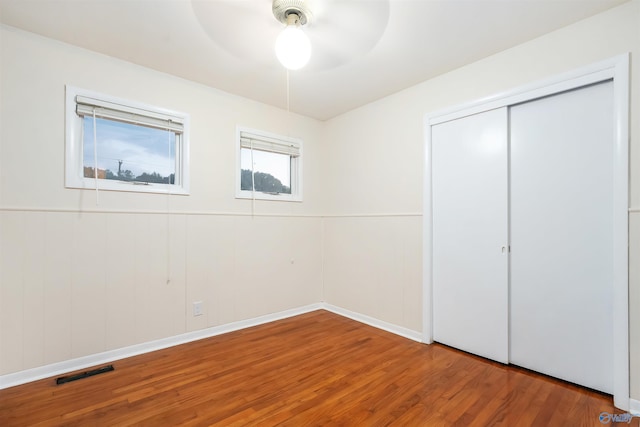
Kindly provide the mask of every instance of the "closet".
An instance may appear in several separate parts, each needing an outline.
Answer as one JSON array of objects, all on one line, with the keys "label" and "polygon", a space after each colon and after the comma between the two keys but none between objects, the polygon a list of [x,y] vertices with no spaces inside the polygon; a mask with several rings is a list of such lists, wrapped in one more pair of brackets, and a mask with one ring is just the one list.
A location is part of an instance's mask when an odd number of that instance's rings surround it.
[{"label": "closet", "polygon": [[613,78],[589,79],[553,90],[460,110],[429,122],[429,151],[429,251],[431,269],[432,337],[435,341],[500,362],[514,364],[607,393],[614,394],[614,340],[616,280],[616,255],[621,256],[617,240],[620,200],[615,200],[621,175],[629,172],[616,169],[620,149],[616,132],[616,104]]},{"label": "closet", "polygon": [[508,267],[508,137],[507,108],[502,108],[465,117],[434,126],[432,130],[433,234],[433,335],[435,340],[472,353],[505,363],[508,363],[508,310],[509,306]]}]

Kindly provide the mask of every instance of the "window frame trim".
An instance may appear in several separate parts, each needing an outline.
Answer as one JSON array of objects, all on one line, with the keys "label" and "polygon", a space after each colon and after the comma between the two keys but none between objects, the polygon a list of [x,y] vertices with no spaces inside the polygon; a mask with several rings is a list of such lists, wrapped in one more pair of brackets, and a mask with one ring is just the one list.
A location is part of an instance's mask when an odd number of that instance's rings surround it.
[{"label": "window frame trim", "polygon": [[190,173],[189,138],[190,118],[188,114],[164,108],[116,97],[66,84],[65,89],[65,188],[96,190],[96,179],[84,177],[82,130],[83,122],[83,116],[78,115],[76,111],[76,96],[89,97],[97,100],[131,109],[146,111],[150,113],[149,117],[154,117],[153,113],[178,119],[183,123],[183,131],[176,134],[176,168],[175,175],[180,174],[180,184],[166,184],[156,183],[144,184],[114,180],[98,179],[97,190],[144,193],[190,195]]},{"label": "window frame trim", "polygon": [[[303,202],[303,175],[302,173],[304,152],[302,139],[298,138],[281,135],[265,131],[238,125],[236,128],[236,132],[234,140],[236,156],[236,162],[235,198],[240,199],[291,202]],[[291,156],[290,182],[291,194],[281,193],[277,195],[258,191],[241,190],[241,152],[242,148],[241,137],[243,133],[280,141],[284,143],[289,143],[294,144],[299,147],[299,156]]]}]

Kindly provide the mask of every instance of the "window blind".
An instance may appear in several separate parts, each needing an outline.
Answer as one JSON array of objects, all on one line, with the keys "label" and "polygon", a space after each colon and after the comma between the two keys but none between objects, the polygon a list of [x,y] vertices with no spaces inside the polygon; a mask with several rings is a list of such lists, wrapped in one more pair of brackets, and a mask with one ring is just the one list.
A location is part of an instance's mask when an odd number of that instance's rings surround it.
[{"label": "window blind", "polygon": [[76,113],[80,116],[93,116],[95,111],[95,117],[124,122],[181,133],[184,131],[184,121],[182,118],[149,111],[92,98],[78,95],[76,98]]},{"label": "window blind", "polygon": [[240,133],[240,143],[242,148],[250,149],[288,155],[294,157],[300,157],[300,144],[295,142],[282,140],[259,135],[252,134],[242,131]]}]

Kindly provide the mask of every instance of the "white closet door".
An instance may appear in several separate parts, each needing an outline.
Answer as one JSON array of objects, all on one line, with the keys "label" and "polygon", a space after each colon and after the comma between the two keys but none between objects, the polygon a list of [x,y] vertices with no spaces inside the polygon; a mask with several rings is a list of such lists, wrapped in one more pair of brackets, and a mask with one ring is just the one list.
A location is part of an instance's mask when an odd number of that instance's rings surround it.
[{"label": "white closet door", "polygon": [[507,184],[508,178],[507,136],[507,108],[502,108],[432,126],[433,246],[433,340],[476,354],[505,363],[508,359],[508,254],[506,249],[508,226]]},{"label": "white closet door", "polygon": [[511,169],[511,276],[510,359],[511,363],[608,393],[612,393],[613,361],[612,355],[613,201],[613,98],[612,83],[606,82],[514,106],[510,109]]}]

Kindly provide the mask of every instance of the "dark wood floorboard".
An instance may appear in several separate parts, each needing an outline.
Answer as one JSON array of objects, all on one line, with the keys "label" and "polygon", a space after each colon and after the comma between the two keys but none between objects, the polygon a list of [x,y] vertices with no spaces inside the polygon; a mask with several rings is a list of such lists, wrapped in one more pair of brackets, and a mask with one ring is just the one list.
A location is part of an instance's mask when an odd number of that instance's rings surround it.
[{"label": "dark wood floorboard", "polygon": [[[505,366],[437,344],[423,345],[331,313],[321,310],[299,316],[114,362],[115,371],[57,386],[53,378],[0,390],[0,426],[258,426],[600,426],[599,413],[618,413],[609,396],[511,366]],[[638,426],[638,417],[634,419],[629,425]]]}]

